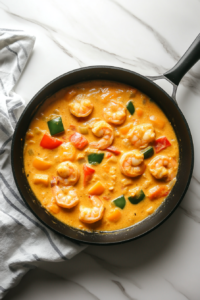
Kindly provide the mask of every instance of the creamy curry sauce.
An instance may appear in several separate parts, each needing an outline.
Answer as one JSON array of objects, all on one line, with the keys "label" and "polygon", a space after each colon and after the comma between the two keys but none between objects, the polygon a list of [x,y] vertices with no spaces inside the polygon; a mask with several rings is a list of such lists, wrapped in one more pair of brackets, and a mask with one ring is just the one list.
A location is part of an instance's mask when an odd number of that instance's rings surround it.
[{"label": "creamy curry sauce", "polygon": [[[139,222],[155,212],[170,192],[176,180],[179,156],[179,151],[177,139],[169,120],[157,105],[147,96],[134,88],[120,83],[102,80],[98,81],[83,82],[61,90],[45,101],[32,120],[26,135],[24,150],[24,163],[26,176],[33,192],[44,207],[60,221],[74,227],[84,230],[93,230],[110,231],[128,227]],[[57,124],[52,124],[52,130],[63,130],[55,127],[63,124],[64,131],[53,135],[53,141],[47,139],[52,136],[47,122],[57,118]],[[54,142],[63,143],[53,149],[46,149]],[[89,156],[92,161],[88,162]],[[98,136],[103,134],[103,138]],[[117,201],[112,201],[120,197]]]}]

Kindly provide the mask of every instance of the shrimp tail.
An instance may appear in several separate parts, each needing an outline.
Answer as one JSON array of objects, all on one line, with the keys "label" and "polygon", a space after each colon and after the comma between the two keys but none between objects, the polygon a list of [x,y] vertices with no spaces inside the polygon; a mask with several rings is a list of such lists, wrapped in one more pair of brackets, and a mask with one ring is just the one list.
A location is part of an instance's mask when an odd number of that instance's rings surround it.
[{"label": "shrimp tail", "polygon": [[51,187],[55,187],[53,186],[57,185],[58,181],[57,177],[53,176],[51,181],[50,182]]},{"label": "shrimp tail", "polygon": [[57,183],[61,183],[62,185],[67,186],[69,185],[69,180],[68,179],[64,179],[59,176],[57,176]]},{"label": "shrimp tail", "polygon": [[96,149],[97,148],[99,148],[99,143],[97,142],[93,142],[89,143],[90,146]]}]

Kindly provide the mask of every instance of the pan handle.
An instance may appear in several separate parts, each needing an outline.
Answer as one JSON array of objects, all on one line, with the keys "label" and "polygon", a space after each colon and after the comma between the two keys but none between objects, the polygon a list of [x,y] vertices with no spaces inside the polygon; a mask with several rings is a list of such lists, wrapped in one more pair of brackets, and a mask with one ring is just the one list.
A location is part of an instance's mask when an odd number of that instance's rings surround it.
[{"label": "pan handle", "polygon": [[200,33],[189,48],[174,67],[165,73],[163,75],[167,78],[173,83],[178,86],[178,85],[182,78],[189,70],[200,58]]},{"label": "pan handle", "polygon": [[148,76],[148,78],[154,81],[154,80],[163,79],[167,79],[173,86],[173,92],[172,97],[177,103],[176,99],[176,95],[177,87],[182,78],[189,70],[200,58],[200,33],[188,49],[173,68],[168,71],[162,75],[158,76]]}]

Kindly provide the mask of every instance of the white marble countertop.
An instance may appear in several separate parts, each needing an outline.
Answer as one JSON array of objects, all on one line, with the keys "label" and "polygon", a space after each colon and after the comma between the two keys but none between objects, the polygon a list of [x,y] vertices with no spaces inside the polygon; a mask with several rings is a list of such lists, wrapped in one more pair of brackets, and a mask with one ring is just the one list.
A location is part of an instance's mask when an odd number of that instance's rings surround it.
[{"label": "white marble countertop", "polygon": [[[28,0],[1,0],[0,5],[0,24],[1,28],[22,29],[36,36],[36,42],[33,54],[15,90],[19,94],[28,102],[40,88],[55,77],[73,69],[90,65],[112,65],[130,69],[145,75],[156,75],[161,74],[172,67],[189,46],[198,34],[200,26],[200,0],[176,0],[172,1],[144,0],[137,1],[133,0],[56,0]],[[200,120],[200,61],[181,82],[177,96],[178,104],[187,119],[193,136],[195,149],[195,164],[193,177],[188,191],[183,201],[175,212],[164,224],[154,231],[140,239],[119,246],[90,246],[82,253],[70,260],[63,263],[44,263],[41,270],[33,270],[23,278],[18,286],[8,293],[5,299],[9,300],[42,299],[109,299],[166,300],[170,299],[183,300],[187,299],[200,300],[200,286],[199,282],[200,272],[200,158],[200,140],[199,136]],[[162,81],[158,83],[167,91],[171,91],[170,84]]]}]

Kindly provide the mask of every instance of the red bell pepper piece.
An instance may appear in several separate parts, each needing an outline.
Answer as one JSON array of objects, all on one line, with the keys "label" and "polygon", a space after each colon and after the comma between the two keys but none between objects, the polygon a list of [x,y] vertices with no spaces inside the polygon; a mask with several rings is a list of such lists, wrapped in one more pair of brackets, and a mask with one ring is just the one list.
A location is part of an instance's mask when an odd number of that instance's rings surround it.
[{"label": "red bell pepper piece", "polygon": [[156,140],[155,141],[155,152],[157,153],[166,148],[170,146],[171,146],[171,144],[165,136],[164,136],[162,137],[161,137]]},{"label": "red bell pepper piece", "polygon": [[74,131],[76,131],[76,126],[72,124],[69,125],[69,130]]},{"label": "red bell pepper piece", "polygon": [[69,139],[69,140],[77,149],[82,150],[87,144],[88,146],[88,141],[84,136],[79,133],[76,132],[70,136]]},{"label": "red bell pepper piece", "polygon": [[94,175],[95,170],[91,168],[85,164],[83,166],[83,170],[84,176],[83,178],[84,186],[88,185],[86,184],[91,180],[93,173]]},{"label": "red bell pepper piece", "polygon": [[56,148],[62,144],[63,142],[46,134],[45,133],[40,143],[40,146],[47,149],[52,149]]},{"label": "red bell pepper piece", "polygon": [[107,196],[105,196],[101,197],[107,201],[111,199],[111,197]]},{"label": "red bell pepper piece", "polygon": [[105,155],[105,159],[106,157],[107,159],[113,156],[112,154],[107,152]]},{"label": "red bell pepper piece", "polygon": [[149,192],[148,197],[152,200],[166,196],[169,194],[169,188],[167,186],[163,185],[159,186],[160,185],[156,186],[150,189]]},{"label": "red bell pepper piece", "polygon": [[115,154],[117,156],[122,152],[116,148],[117,147],[111,146],[105,149],[105,150]]}]

